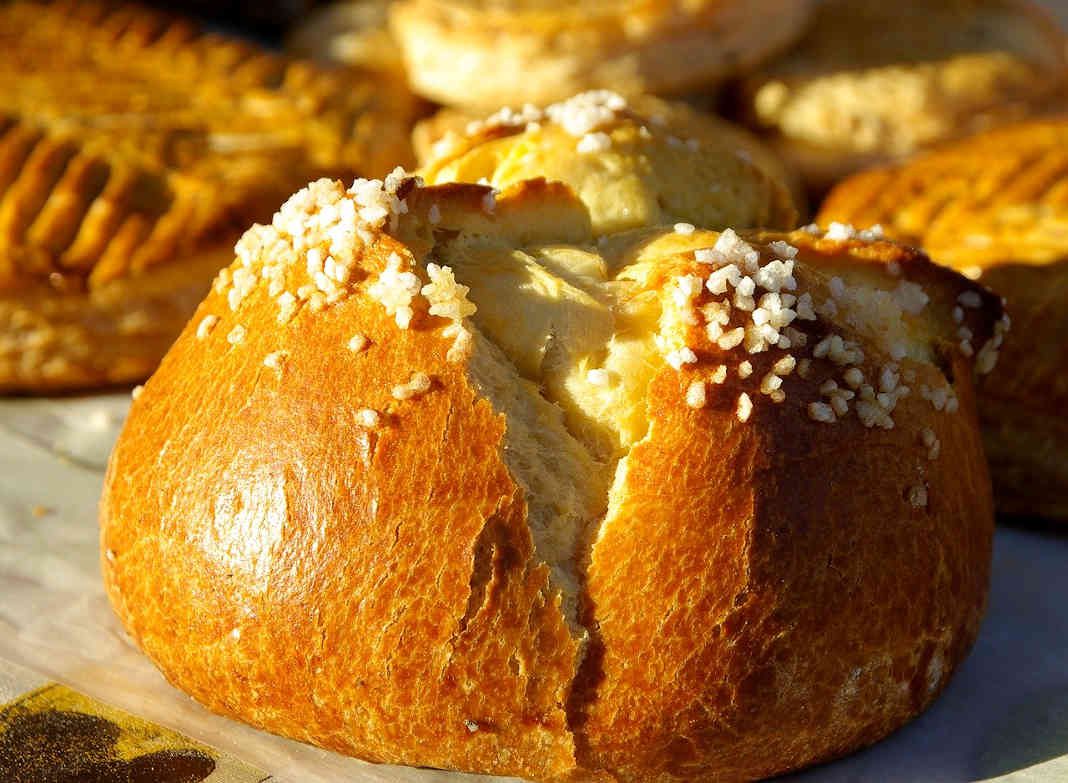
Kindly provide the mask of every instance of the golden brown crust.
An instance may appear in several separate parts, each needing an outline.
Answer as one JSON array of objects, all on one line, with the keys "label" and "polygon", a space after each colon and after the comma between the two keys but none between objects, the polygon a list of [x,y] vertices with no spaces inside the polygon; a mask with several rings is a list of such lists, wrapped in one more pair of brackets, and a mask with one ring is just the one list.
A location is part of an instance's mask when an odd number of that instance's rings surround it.
[{"label": "golden brown crust", "polygon": [[[985,600],[992,529],[990,490],[974,417],[970,361],[955,343],[951,305],[965,291],[981,299],[967,317],[978,342],[994,336],[997,298],[913,251],[887,242],[842,241],[801,232],[752,236],[650,229],[611,236],[595,246],[582,205],[560,184],[521,182],[488,202],[489,188],[455,184],[425,188],[395,181],[352,191],[322,182],[292,198],[271,228],[253,232],[134,405],[111,460],[101,508],[103,569],[111,602],[136,641],[171,681],[211,708],[278,733],[370,759],[515,775],[537,780],[706,781],[752,779],[813,763],[876,740],[916,714],[936,695],[974,640]],[[640,400],[647,431],[625,449],[611,489],[573,557],[582,605],[578,625],[568,627],[559,570],[534,525],[534,510],[547,500],[529,479],[540,448],[594,448],[575,424],[603,384],[586,399],[561,392],[550,359],[569,355],[603,317],[602,295],[631,312],[651,299],[663,309],[650,345],[684,338],[695,353],[674,369],[668,356],[641,354],[653,366]],[[791,345],[812,367],[783,369],[783,399],[761,390],[787,349],[726,347],[686,320],[679,281],[751,261],[758,247],[765,287],[810,295],[822,316],[799,309]],[[413,298],[414,315],[380,289],[389,275],[432,276],[431,259],[464,269],[479,311],[458,320]],[[534,373],[506,342],[533,318],[495,324],[493,315],[532,307],[559,300],[581,328],[555,321],[555,347]],[[859,383],[850,411],[817,422],[811,406],[852,363],[894,402],[883,404]],[[518,262],[542,280],[495,304],[484,279]],[[309,216],[330,214],[344,226],[347,201],[382,227],[358,223],[351,249]],[[535,446],[518,438],[527,411],[549,401],[564,408],[569,425],[541,418]],[[337,259],[353,253],[343,284],[316,277],[323,243]],[[689,390],[723,363],[725,374],[696,406]],[[491,386],[498,382],[528,400],[517,411]],[[493,381],[476,364],[490,352],[504,373]],[[430,380],[412,395],[395,387],[420,372]],[[606,365],[633,332],[609,334]],[[928,387],[954,400],[952,412],[929,401]],[[863,400],[894,417],[869,420],[860,409]],[[820,355],[829,331],[847,342]],[[752,394],[752,411],[740,417],[740,391]],[[476,342],[453,357],[465,329]],[[595,478],[564,475],[563,489]],[[901,290],[922,301],[892,305]],[[713,243],[721,261],[698,260]]]},{"label": "golden brown crust", "polygon": [[430,183],[487,181],[498,188],[538,176],[562,182],[574,189],[590,210],[595,233],[601,234],[641,226],[687,222],[709,228],[737,227],[792,228],[797,225],[798,208],[791,191],[794,177],[780,160],[747,132],[719,118],[693,110],[684,104],[645,96],[625,98],[609,91],[591,91],[543,108],[502,109],[487,118],[447,109],[417,127],[414,138],[422,163],[420,174]]},{"label": "golden brown crust", "polygon": [[1068,391],[1062,371],[1068,320],[1063,304],[1068,298],[1068,242],[1063,231],[1068,218],[1068,120],[1061,118],[1009,126],[962,141],[903,165],[859,174],[833,190],[823,206],[819,220],[851,222],[858,226],[881,223],[888,235],[924,247],[936,261],[978,278],[1005,298],[1014,323],[1001,355],[1002,371],[980,387],[980,409],[987,449],[991,461],[999,511],[1019,515],[1033,514],[1068,520],[1068,507],[1063,494],[1068,437],[1063,411],[1068,403]]},{"label": "golden brown crust", "polygon": [[[29,288],[43,305],[35,316],[39,329],[61,331],[72,325],[73,300],[46,302],[49,290],[86,290],[177,263],[187,271],[166,273],[169,281],[183,281],[168,308],[189,308],[189,289],[205,292],[214,270],[183,260],[231,245],[250,222],[268,218],[275,205],[296,187],[323,173],[350,178],[358,173],[382,174],[411,155],[406,136],[416,106],[402,84],[379,90],[380,77],[316,69],[306,63],[282,59],[245,43],[202,33],[186,21],[135,6],[100,2],[20,2],[0,5],[0,123],[0,293],[16,300]],[[154,365],[148,355],[123,357],[131,346],[107,341],[119,326],[95,323],[101,317],[121,317],[121,308],[108,315],[88,304],[78,341],[128,367],[64,375],[31,368],[31,356],[16,360],[27,372],[0,378],[0,387],[33,390],[46,373],[49,387],[84,385],[96,376],[138,379]],[[16,330],[6,342],[16,345],[35,340],[33,334]],[[160,335],[176,335],[179,318],[158,324]],[[61,359],[75,366],[81,358],[73,353]]]},{"label": "golden brown crust", "polygon": [[[650,393],[653,437],[630,452],[624,503],[606,522],[592,556],[588,585],[604,657],[584,675],[596,684],[583,726],[584,762],[612,769],[618,780],[752,780],[823,761],[875,742],[924,708],[938,694],[975,639],[984,607],[990,554],[990,491],[970,398],[960,397],[963,418],[930,419],[928,403],[918,395],[905,399],[894,418],[931,427],[950,460],[931,461],[915,452],[916,431],[871,431],[852,418],[817,433],[794,398],[817,398],[824,375],[797,381],[782,406],[758,408],[746,425],[734,417],[736,383],[719,386],[697,428],[684,402],[685,381],[662,377]],[[909,501],[910,487],[927,486],[928,506],[916,509]],[[949,371],[960,377],[971,373],[967,362],[958,357]],[[767,371],[768,362],[754,362],[756,376]]]},{"label": "golden brown crust", "polygon": [[628,94],[675,93],[716,84],[784,48],[801,32],[813,5],[809,0],[753,0],[744,3],[719,0],[695,0],[682,5],[660,0],[587,0],[579,5],[553,0],[538,2],[469,2],[465,0],[406,0],[391,6],[391,25],[402,49],[415,90],[445,105],[491,111],[509,103],[549,103],[592,88],[612,88]]},{"label": "golden brown crust", "polygon": [[747,79],[743,91],[744,112],[751,123],[769,133],[773,146],[802,172],[812,191],[824,193],[835,181],[868,165],[883,164],[939,143],[1011,121],[1048,112],[1052,106],[1063,106],[1066,83],[1068,38],[1044,10],[1028,0],[910,0],[893,4],[872,0],[837,0],[820,5],[807,33],[794,50]]}]

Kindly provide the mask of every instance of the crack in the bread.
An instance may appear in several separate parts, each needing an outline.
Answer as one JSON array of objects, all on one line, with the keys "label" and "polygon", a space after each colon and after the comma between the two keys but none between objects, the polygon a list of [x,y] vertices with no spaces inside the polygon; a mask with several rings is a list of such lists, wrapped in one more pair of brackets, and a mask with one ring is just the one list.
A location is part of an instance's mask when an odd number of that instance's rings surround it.
[{"label": "crack in the bread", "polygon": [[[579,653],[563,707],[567,727],[579,760],[590,753],[583,731],[588,707],[596,698],[596,691],[603,677],[602,665],[604,648],[596,620],[596,610],[587,588],[587,576],[595,545],[609,514],[621,467],[633,448],[648,439],[649,432],[632,445],[621,448],[607,461],[602,460],[580,432],[571,425],[567,416],[561,416],[560,421],[565,435],[585,452],[591,460],[601,465],[605,476],[611,477],[600,498],[595,512],[581,521],[582,529],[576,531],[575,545],[569,565],[574,581],[575,614],[568,618],[573,637],[579,642]],[[494,573],[493,559],[503,546],[500,538],[502,531],[490,515],[476,541],[471,576],[471,590],[466,611],[460,622],[461,633],[487,599],[486,591]],[[566,592],[567,586],[559,583],[549,558],[537,547],[538,538],[530,519],[529,502],[532,490],[522,483],[508,464],[506,442],[502,447],[504,460],[515,483],[520,487],[528,501],[527,524],[535,544],[534,557],[550,566],[550,584],[556,593]],[[496,349],[516,378],[523,378],[516,364],[500,345],[484,332],[475,328],[476,333]],[[556,402],[539,386],[540,399],[555,406]],[[505,427],[509,426],[510,411],[494,405],[494,409],[506,418]],[[648,396],[643,399],[647,409]]]},{"label": "crack in the bread", "polygon": [[474,544],[472,569],[469,580],[469,593],[467,605],[464,613],[459,620],[457,636],[464,634],[471,621],[486,602],[488,588],[495,574],[500,572],[516,559],[515,548],[505,522],[500,518],[500,503],[497,510],[484,520],[484,524]]},{"label": "crack in the bread", "polygon": [[[446,238],[438,234],[424,257],[453,268],[479,310],[463,324],[472,333],[471,352],[464,365],[470,388],[503,420],[504,432],[498,447],[500,458],[520,496],[497,498],[497,507],[484,518],[471,546],[467,602],[456,623],[450,645],[454,648],[492,602],[494,591],[505,588],[505,579],[523,579],[534,567],[548,570],[542,598],[556,606],[575,644],[575,658],[559,706],[578,758],[589,754],[582,727],[602,681],[603,646],[587,581],[594,548],[621,497],[626,460],[634,447],[649,438],[649,384],[661,365],[652,359],[660,315],[659,299],[625,308],[619,272],[565,256],[552,256],[552,247],[516,249],[502,244],[500,251],[470,236]],[[534,549],[527,557],[506,517],[508,503],[524,506],[524,521]],[[609,388],[590,379],[593,367],[616,376]],[[522,661],[513,661],[518,677]],[[541,612],[532,608],[531,623]],[[532,625],[533,634],[545,632]]]}]

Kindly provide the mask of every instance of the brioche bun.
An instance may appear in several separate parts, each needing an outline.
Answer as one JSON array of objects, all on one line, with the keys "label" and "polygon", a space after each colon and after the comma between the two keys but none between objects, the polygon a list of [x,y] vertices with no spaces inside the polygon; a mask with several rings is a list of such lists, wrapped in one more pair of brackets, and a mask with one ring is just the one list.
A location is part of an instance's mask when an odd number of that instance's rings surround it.
[{"label": "brioche bun", "polygon": [[628,93],[677,93],[693,88],[714,85],[784,48],[800,34],[814,4],[809,0],[691,0],[684,4],[659,0],[586,0],[579,4],[553,0],[494,0],[403,0],[391,6],[391,25],[400,44],[415,91],[444,105],[489,110],[511,103],[551,103],[587,89],[609,88]]},{"label": "brioche bun", "polygon": [[595,234],[600,235],[643,226],[685,222],[709,228],[742,227],[795,228],[799,210],[790,189],[791,176],[783,164],[747,132],[719,118],[697,112],[686,105],[646,96],[626,98],[609,91],[591,91],[545,107],[504,108],[487,118],[469,119],[470,115],[450,111],[427,122],[415,136],[423,153],[420,173],[429,185],[451,182],[481,182],[501,189],[537,176],[569,185],[589,209]]},{"label": "brioche bun", "polygon": [[825,760],[875,741],[917,714],[938,694],[975,639],[986,598],[993,520],[990,486],[975,419],[971,360],[959,347],[951,307],[965,291],[982,301],[965,315],[978,344],[993,337],[999,301],[976,284],[895,243],[796,232],[751,234],[650,226],[595,239],[587,207],[563,184],[526,179],[501,191],[466,183],[424,187],[398,173],[381,182],[316,182],[290,199],[269,226],[257,226],[135,402],[110,462],[101,508],[103,571],[111,603],[133,638],[171,682],[211,709],[273,732],[369,760],[552,780],[709,781],[759,778]]}]

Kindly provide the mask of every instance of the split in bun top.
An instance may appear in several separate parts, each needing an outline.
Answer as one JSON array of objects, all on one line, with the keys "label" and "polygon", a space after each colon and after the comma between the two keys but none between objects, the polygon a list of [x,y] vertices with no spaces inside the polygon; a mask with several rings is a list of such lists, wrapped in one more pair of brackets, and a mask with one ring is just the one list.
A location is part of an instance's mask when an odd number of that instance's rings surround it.
[{"label": "split in bun top", "polygon": [[[112,459],[102,507],[105,576],[112,602],[135,639],[171,680],[211,708],[270,730],[373,760],[549,779],[608,770],[623,780],[766,777],[873,741],[919,711],[936,695],[975,637],[986,591],[993,514],[971,397],[972,362],[991,368],[1000,339],[998,298],[914,251],[847,228],[747,235],[678,224],[596,236],[587,206],[565,185],[529,178],[501,189],[463,183],[426,186],[398,171],[384,181],[318,181],[291,197],[269,225],[252,228],[189,326],[136,401]],[[966,351],[951,313],[960,303],[972,338]]]},{"label": "split in bun top", "polygon": [[797,208],[787,186],[788,175],[781,163],[746,132],[712,116],[700,114],[686,106],[649,97],[626,98],[609,91],[591,91],[541,109],[531,105],[502,109],[485,119],[467,120],[455,113],[442,116],[425,134],[438,137],[424,145],[426,153],[421,173],[428,183],[478,182],[500,188],[539,176],[569,185],[589,209],[594,231],[598,235],[644,226],[685,222],[712,228],[736,227],[793,228],[797,222]]}]

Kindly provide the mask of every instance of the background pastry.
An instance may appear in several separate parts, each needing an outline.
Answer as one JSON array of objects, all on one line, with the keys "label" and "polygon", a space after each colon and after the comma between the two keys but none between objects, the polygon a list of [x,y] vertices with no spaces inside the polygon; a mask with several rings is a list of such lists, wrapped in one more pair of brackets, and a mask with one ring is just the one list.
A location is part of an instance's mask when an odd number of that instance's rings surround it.
[{"label": "background pastry", "polygon": [[[905,165],[866,172],[849,179],[831,192],[820,213],[820,222],[848,221],[860,226],[880,223],[887,234],[924,247],[936,261],[979,279],[1006,298],[1014,329],[1006,338],[997,380],[980,385],[980,411],[999,511],[1012,514],[1039,515],[1068,521],[1068,418],[1068,379],[1063,370],[1068,348],[1068,118],[1030,122],[991,131],[931,153]],[[974,300],[961,300],[961,315]],[[968,339],[967,327],[962,325],[962,339]]]},{"label": "background pastry", "polygon": [[355,2],[335,3],[317,8],[308,13],[287,36],[286,49],[294,55],[311,59],[337,62],[366,68],[403,74],[404,68],[403,59],[396,41],[389,30],[388,17],[389,0],[359,0]]},{"label": "background pastry", "polygon": [[416,102],[400,82],[389,89],[357,71],[327,71],[269,54],[246,43],[203,34],[187,22],[134,6],[84,2],[46,4],[16,2],[0,5],[0,269],[0,390],[43,390],[140,380],[150,371],[230,253],[228,247],[253,220],[266,219],[283,195],[326,171],[342,176],[386,171],[411,155],[407,137]]},{"label": "background pastry", "polygon": [[917,713],[938,693],[975,638],[986,595],[993,518],[971,390],[972,358],[959,348],[951,310],[963,295],[981,300],[964,315],[978,346],[993,338],[999,301],[978,286],[899,245],[794,233],[754,235],[657,226],[595,238],[586,207],[563,184],[527,179],[498,192],[474,184],[425,187],[396,173],[382,182],[317,182],[291,198],[269,226],[255,227],[133,407],[110,463],[101,512],[104,573],[112,603],[133,637],[171,681],[212,709],[278,733],[369,759],[556,780],[577,772],[623,780],[753,779],[819,761],[872,742]]},{"label": "background pastry", "polygon": [[833,0],[820,4],[807,33],[793,50],[747,79],[743,88],[743,111],[756,126],[767,131],[774,146],[801,171],[814,190],[826,189],[835,180],[863,167],[907,155],[932,144],[967,135],[993,125],[1049,110],[1052,103],[1062,101],[1068,67],[1065,57],[1068,41],[1058,25],[1042,10],[1026,0],[907,0],[891,3],[874,0]]},{"label": "background pastry", "polygon": [[428,183],[483,182],[499,188],[536,177],[567,183],[588,207],[595,233],[600,234],[641,226],[688,222],[699,226],[793,228],[797,222],[797,210],[787,184],[785,167],[753,138],[728,123],[678,104],[647,97],[625,98],[608,91],[590,91],[544,108],[503,109],[486,119],[465,122],[466,116],[452,112],[429,122],[416,135],[424,157],[421,173]]},{"label": "background pastry", "polygon": [[507,0],[498,3],[479,0],[402,0],[391,7],[391,23],[403,51],[415,91],[444,104],[491,111],[505,104],[549,103],[592,88],[608,88],[627,93],[673,93],[714,84],[763,59],[790,43],[801,31],[811,9],[811,0],[694,0],[690,2],[589,0],[579,3],[556,0]]}]

